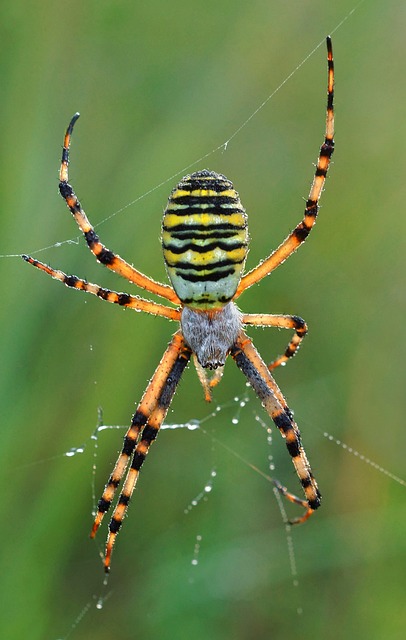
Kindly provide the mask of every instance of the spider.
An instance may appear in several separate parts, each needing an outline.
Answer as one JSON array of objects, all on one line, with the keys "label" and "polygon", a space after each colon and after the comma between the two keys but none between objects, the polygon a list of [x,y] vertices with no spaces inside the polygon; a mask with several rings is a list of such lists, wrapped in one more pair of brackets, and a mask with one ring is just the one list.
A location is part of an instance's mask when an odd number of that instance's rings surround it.
[{"label": "spider", "polygon": [[[162,221],[162,242],[164,261],[172,286],[160,283],[141,273],[101,243],[68,181],[69,149],[73,128],[80,114],[74,114],[65,134],[60,171],[59,190],[83,234],[89,248],[99,262],[137,286],[165,299],[177,307],[171,307],[132,295],[109,290],[53,268],[25,254],[23,259],[69,287],[91,293],[106,301],[180,322],[133,416],[120,454],[100,499],[91,534],[94,537],[126,472],[126,476],[110,522],[104,560],[105,572],[109,572],[113,547],[146,456],[162,425],[182,374],[192,357],[207,400],[211,399],[212,388],[220,382],[227,355],[231,356],[245,376],[284,439],[304,492],[305,499],[298,498],[275,480],[276,487],[289,500],[305,508],[303,515],[292,520],[291,524],[304,522],[320,505],[321,495],[302,444],[299,430],[271,371],[288,361],[297,351],[307,332],[307,324],[296,315],[243,314],[234,303],[246,289],[260,281],[289,257],[306,239],[315,223],[322,191],[334,146],[334,113],[333,108],[334,70],[331,37],[327,37],[328,80],[326,130],[303,218],[277,249],[244,276],[243,271],[248,249],[247,215],[232,184],[225,176],[206,170],[187,175],[171,192]],[[267,366],[244,331],[243,325],[292,329],[294,333],[284,353]]]}]

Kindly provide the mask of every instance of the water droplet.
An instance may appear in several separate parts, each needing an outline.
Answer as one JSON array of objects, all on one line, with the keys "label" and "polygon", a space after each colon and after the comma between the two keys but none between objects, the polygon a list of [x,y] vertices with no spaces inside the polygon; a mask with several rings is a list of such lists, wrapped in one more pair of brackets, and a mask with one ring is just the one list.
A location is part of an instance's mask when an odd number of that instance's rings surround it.
[{"label": "water droplet", "polygon": [[190,420],[187,424],[187,429],[191,431],[198,429],[200,426],[200,424],[198,420]]},{"label": "water droplet", "polygon": [[84,452],[84,446],[83,446],[75,448],[75,447],[72,448],[64,454],[67,457],[72,457],[76,455],[76,454],[80,454]]}]

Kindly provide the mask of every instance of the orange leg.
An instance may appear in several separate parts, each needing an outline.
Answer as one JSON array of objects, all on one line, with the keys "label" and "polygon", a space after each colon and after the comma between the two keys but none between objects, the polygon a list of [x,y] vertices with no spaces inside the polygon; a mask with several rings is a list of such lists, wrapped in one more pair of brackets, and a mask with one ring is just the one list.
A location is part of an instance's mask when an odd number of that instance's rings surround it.
[{"label": "orange leg", "polygon": [[173,320],[180,321],[180,311],[151,301],[146,300],[138,296],[133,296],[126,293],[120,293],[103,288],[96,284],[89,283],[73,275],[68,275],[61,271],[53,269],[47,265],[28,256],[22,255],[23,259],[64,284],[69,287],[87,292],[97,296],[101,299],[117,304],[123,307],[146,312],[154,315],[158,315]]},{"label": "orange leg", "polygon": [[280,365],[284,365],[289,359],[295,355],[303,339],[307,333],[307,326],[304,320],[298,316],[265,314],[243,314],[243,323],[249,325],[255,326],[283,328],[290,329],[294,329],[295,333],[288,345],[283,355],[279,356],[267,366],[271,371]]},{"label": "orange leg", "polygon": [[131,425],[124,438],[124,444],[115,466],[98,504],[98,511],[96,515],[90,537],[94,537],[100,525],[104,515],[110,507],[116,491],[131,460],[131,462],[124,485],[109,525],[109,532],[106,549],[105,564],[105,571],[109,572],[110,560],[113,546],[125,514],[141,468],[151,444],[154,440],[165,417],[181,376],[190,358],[191,351],[185,344],[182,334],[178,331],[174,336],[154,374],[136,411],[133,416]]},{"label": "orange leg", "polygon": [[320,505],[321,496],[311,470],[306,454],[302,445],[300,432],[281,392],[270,372],[250,340],[242,331],[230,353],[237,365],[245,375],[248,381],[261,401],[263,406],[278,428],[286,443],[287,448],[302,486],[306,499],[301,499],[292,494],[276,480],[275,485],[287,499],[306,508],[305,512],[302,516],[291,521],[291,524],[304,522]]},{"label": "orange leg", "polygon": [[306,205],[303,219],[292,232],[273,253],[252,270],[243,276],[237,289],[234,300],[240,296],[242,292],[268,275],[288,258],[306,239],[315,223],[318,212],[320,198],[334,148],[334,111],[333,107],[334,85],[334,69],[331,38],[327,37],[328,61],[328,83],[327,106],[325,139],[320,149],[320,153],[311,189]]},{"label": "orange leg", "polygon": [[159,283],[138,271],[119,256],[107,249],[100,241],[87,217],[68,180],[69,149],[71,137],[74,125],[80,115],[77,112],[73,117],[69,125],[65,134],[60,171],[60,177],[59,190],[77,223],[83,233],[89,248],[96,257],[98,261],[136,285],[148,291],[166,299],[175,304],[179,304],[180,300],[174,291],[170,286]]}]

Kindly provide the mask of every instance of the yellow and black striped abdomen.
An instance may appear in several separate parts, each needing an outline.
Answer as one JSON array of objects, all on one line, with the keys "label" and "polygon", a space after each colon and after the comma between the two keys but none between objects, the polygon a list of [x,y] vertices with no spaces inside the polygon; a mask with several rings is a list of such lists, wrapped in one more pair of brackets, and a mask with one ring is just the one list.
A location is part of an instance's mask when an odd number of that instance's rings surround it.
[{"label": "yellow and black striped abdomen", "polygon": [[232,299],[239,283],[247,254],[248,240],[247,217],[238,195],[230,181],[222,175],[210,171],[204,170],[185,177],[171,193],[163,218],[162,231],[162,242],[165,261],[169,277],[178,296],[185,305],[204,310],[222,307]]}]

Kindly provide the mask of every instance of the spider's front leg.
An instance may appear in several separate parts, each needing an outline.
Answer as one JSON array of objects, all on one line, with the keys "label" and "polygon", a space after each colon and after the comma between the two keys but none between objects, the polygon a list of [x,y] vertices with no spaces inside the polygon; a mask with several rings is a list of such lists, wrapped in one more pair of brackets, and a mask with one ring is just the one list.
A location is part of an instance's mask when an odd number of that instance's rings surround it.
[{"label": "spider's front leg", "polygon": [[283,355],[279,356],[268,365],[270,371],[281,365],[285,365],[288,360],[295,355],[308,331],[306,322],[298,316],[292,315],[257,314],[243,314],[243,324],[254,326],[271,327],[293,329],[295,332],[286,349]]},{"label": "spider's front leg", "polygon": [[237,365],[244,374],[260,400],[263,406],[278,428],[286,443],[287,448],[302,486],[306,499],[300,499],[290,492],[277,481],[274,482],[279,491],[290,501],[305,507],[306,511],[302,516],[290,521],[291,524],[303,523],[320,505],[321,497],[316,481],[313,476],[311,468],[301,441],[301,435],[283,395],[262,359],[251,341],[242,331],[230,352]]},{"label": "spider's front leg", "polygon": [[316,169],[302,220],[280,245],[280,246],[254,268],[242,277],[237,289],[234,299],[238,298],[246,289],[256,283],[269,274],[285,261],[305,241],[315,224],[319,208],[319,203],[334,147],[334,67],[331,37],[329,35],[327,42],[328,78],[327,89],[327,102],[325,136],[324,141],[320,148]]},{"label": "spider's front leg", "polygon": [[128,263],[119,256],[108,249],[100,242],[99,238],[84,211],[69,181],[68,171],[69,161],[69,151],[71,138],[74,126],[80,114],[76,113],[72,118],[65,134],[60,171],[59,191],[76,221],[84,236],[88,246],[99,262],[134,284],[175,304],[179,304],[180,301],[177,295],[170,286],[162,284],[143,274]]}]

